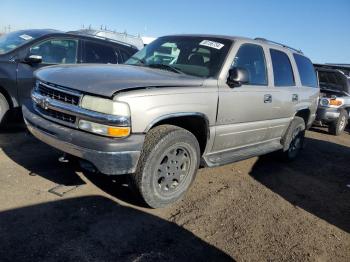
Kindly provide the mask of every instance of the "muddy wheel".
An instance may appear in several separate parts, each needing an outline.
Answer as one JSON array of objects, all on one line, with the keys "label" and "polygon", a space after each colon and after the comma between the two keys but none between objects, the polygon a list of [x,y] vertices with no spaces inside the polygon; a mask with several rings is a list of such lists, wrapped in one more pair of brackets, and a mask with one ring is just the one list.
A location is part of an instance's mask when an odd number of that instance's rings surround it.
[{"label": "muddy wheel", "polygon": [[284,137],[282,140],[283,148],[283,154],[285,159],[290,161],[295,159],[298,155],[303,147],[305,134],[305,124],[304,119],[299,117],[295,117],[288,128]]},{"label": "muddy wheel", "polygon": [[146,136],[144,146],[139,161],[136,173],[131,176],[131,180],[132,184],[147,205],[153,208],[159,208],[173,203],[181,198],[192,184],[199,166],[200,154],[200,150],[198,142],[195,136],[190,132],[184,129],[170,125],[162,125],[150,130]]},{"label": "muddy wheel", "polygon": [[329,133],[330,133],[337,136],[342,134],[344,130],[347,125],[348,119],[348,114],[346,110],[345,109],[341,109],[340,112],[338,119],[330,124],[329,127]]},{"label": "muddy wheel", "polygon": [[3,125],[5,119],[6,113],[7,113],[9,109],[9,105],[6,98],[5,97],[1,92],[0,95],[0,126]]}]

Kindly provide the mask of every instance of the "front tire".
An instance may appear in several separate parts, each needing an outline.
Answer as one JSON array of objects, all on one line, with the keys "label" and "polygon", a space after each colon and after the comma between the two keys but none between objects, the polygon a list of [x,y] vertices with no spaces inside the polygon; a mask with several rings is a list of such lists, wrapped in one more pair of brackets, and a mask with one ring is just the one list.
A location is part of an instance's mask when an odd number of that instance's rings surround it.
[{"label": "front tire", "polygon": [[329,133],[334,135],[337,136],[341,135],[345,129],[346,125],[347,127],[348,117],[348,113],[345,109],[341,109],[340,112],[338,119],[330,124],[329,127]]},{"label": "front tire", "polygon": [[192,183],[194,179],[199,166],[200,158],[200,150],[198,142],[195,136],[190,132],[180,127],[169,125],[161,125],[150,130],[146,136],[144,146],[138,164],[137,170],[135,174],[131,175],[131,180],[132,184],[147,205],[153,208],[158,208],[166,206],[173,203],[182,198]]},{"label": "front tire", "polygon": [[284,158],[289,161],[296,159],[302,149],[304,144],[305,132],[305,123],[303,118],[299,117],[294,117],[294,118],[290,124],[283,139],[282,138],[283,152]]},{"label": "front tire", "polygon": [[6,114],[7,113],[9,109],[9,105],[6,98],[5,97],[1,92],[0,95],[0,126],[2,126],[4,122]]}]

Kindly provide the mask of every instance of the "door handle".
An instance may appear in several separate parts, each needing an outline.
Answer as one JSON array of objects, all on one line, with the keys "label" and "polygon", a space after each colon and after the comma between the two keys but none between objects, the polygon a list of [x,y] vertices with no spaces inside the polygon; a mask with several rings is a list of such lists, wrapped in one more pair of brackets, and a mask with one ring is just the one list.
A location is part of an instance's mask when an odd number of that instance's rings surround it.
[{"label": "door handle", "polygon": [[299,94],[293,94],[292,97],[292,102],[297,102],[299,100],[298,95]]},{"label": "door handle", "polygon": [[271,103],[272,101],[272,95],[270,94],[265,94],[264,97],[264,103]]}]

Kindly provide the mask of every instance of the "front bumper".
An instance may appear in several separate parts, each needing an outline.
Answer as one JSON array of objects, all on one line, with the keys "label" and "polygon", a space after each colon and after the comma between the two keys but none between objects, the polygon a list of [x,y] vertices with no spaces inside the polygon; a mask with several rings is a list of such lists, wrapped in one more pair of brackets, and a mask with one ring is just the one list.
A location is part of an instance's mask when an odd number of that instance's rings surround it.
[{"label": "front bumper", "polygon": [[118,139],[99,136],[57,124],[46,119],[39,115],[34,109],[31,102],[22,106],[23,116],[26,124],[29,130],[35,137],[49,145],[69,154],[73,155],[91,162],[100,172],[109,175],[115,175],[133,173],[135,172],[140,155],[145,135],[143,134],[135,134],[123,139]]},{"label": "front bumper", "polygon": [[339,112],[338,108],[319,107],[318,107],[317,112],[317,114],[316,121],[329,122],[335,121],[335,120],[339,118]]}]

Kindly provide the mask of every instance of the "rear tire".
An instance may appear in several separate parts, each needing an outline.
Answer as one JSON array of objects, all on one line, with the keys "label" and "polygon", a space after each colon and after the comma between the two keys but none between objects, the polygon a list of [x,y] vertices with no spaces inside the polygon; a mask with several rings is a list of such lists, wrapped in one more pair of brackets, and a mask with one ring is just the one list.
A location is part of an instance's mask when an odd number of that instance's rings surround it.
[{"label": "rear tire", "polygon": [[180,127],[169,125],[161,125],[150,130],[146,136],[144,144],[135,174],[131,174],[131,184],[147,205],[153,208],[158,208],[166,206],[173,203],[182,198],[192,183],[194,179],[200,163],[200,148],[196,137],[190,132]]},{"label": "rear tire", "polygon": [[9,105],[5,96],[1,93],[0,94],[0,127],[4,124],[5,120],[5,117],[9,109]]},{"label": "rear tire", "polygon": [[345,109],[341,109],[340,112],[339,116],[337,120],[329,124],[329,133],[334,135],[337,136],[341,135],[345,129],[346,125],[347,127],[348,117],[348,113]]},{"label": "rear tire", "polygon": [[282,138],[283,151],[283,155],[286,160],[291,161],[297,158],[298,155],[303,147],[304,143],[305,133],[305,123],[303,118],[299,117],[294,117],[287,130],[283,139]]}]

